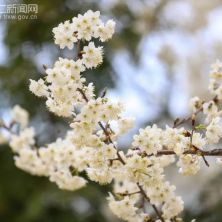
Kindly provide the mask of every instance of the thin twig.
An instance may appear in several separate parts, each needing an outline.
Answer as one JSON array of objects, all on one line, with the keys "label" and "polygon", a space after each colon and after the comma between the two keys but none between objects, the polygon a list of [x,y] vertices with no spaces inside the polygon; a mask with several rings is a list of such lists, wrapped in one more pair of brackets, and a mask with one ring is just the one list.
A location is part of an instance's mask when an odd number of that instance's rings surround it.
[{"label": "thin twig", "polygon": [[89,101],[85,94],[83,90],[79,88],[77,88],[77,91],[79,91],[85,101],[88,102]]},{"label": "thin twig", "polygon": [[[137,184],[138,189],[139,188],[141,193],[148,202],[150,203],[150,198],[149,198],[144,190],[141,185],[140,186],[138,182]],[[157,208],[154,204],[151,204],[151,205],[153,208],[155,212],[161,221],[161,222],[165,222],[164,218],[162,216]]]},{"label": "thin twig", "polygon": [[[222,156],[222,149],[215,149],[207,151],[200,150],[202,151],[198,150],[198,152],[195,150],[188,150],[183,152],[183,154],[201,155],[208,156]],[[177,154],[173,151],[169,150],[160,150],[162,151],[158,151],[156,155],[156,156],[167,155],[173,155]],[[152,155],[147,155],[150,156],[154,156]]]},{"label": "thin twig", "polygon": [[[99,121],[98,123],[100,127],[103,131],[106,136],[111,144],[113,145],[117,152],[117,157],[119,158],[116,158],[124,165],[126,164],[122,157],[121,156],[117,148],[114,143],[110,137],[110,135],[106,128],[103,126],[102,122]],[[156,213],[158,217],[161,221],[161,222],[165,222],[165,221],[159,212],[157,208],[154,204],[151,204],[152,207]],[[140,190],[140,192],[149,203],[150,201],[150,200],[148,196],[146,194],[142,187],[138,184],[137,185]],[[82,95],[86,102],[88,102],[88,99],[85,94],[83,90],[79,89],[78,90]],[[112,159],[115,160],[116,160],[116,159]]]},{"label": "thin twig", "polygon": [[118,195],[125,196],[129,196],[137,194],[141,194],[141,191],[140,190],[135,192],[129,193],[128,192],[122,193],[115,193]]}]

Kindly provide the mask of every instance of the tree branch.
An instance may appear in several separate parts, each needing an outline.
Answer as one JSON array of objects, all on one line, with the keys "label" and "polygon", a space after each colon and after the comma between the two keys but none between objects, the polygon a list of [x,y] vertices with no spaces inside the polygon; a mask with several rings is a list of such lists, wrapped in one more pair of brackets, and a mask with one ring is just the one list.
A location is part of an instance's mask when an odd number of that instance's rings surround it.
[{"label": "tree branch", "polygon": [[[150,198],[149,198],[144,190],[141,185],[140,186],[138,182],[137,184],[137,188],[138,187],[141,193],[148,202],[150,203]],[[162,216],[155,205],[151,203],[151,205],[153,208],[155,212],[161,221],[161,222],[165,222],[164,218]]]},{"label": "tree branch", "polygon": [[[222,149],[214,149],[212,150],[207,151],[201,150],[197,150],[199,151],[193,150],[188,150],[183,153],[184,154],[200,155],[200,156],[204,155],[202,156],[222,156]],[[156,155],[158,156],[165,155],[173,155],[177,154],[173,151],[169,150],[160,150],[162,151],[158,151]]]}]

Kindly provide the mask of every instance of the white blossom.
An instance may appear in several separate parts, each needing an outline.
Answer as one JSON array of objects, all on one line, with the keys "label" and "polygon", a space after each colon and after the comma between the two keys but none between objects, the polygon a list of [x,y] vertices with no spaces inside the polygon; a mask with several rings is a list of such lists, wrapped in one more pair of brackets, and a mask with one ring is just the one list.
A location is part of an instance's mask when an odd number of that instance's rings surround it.
[{"label": "white blossom", "polygon": [[42,79],[40,79],[37,81],[30,79],[30,84],[29,88],[31,92],[33,92],[36,96],[43,97],[47,97],[48,95],[48,88],[45,84],[44,80]]},{"label": "white blossom", "polygon": [[58,44],[62,50],[63,49],[66,47],[69,47],[67,48],[72,49],[74,45],[73,43],[77,42],[77,38],[75,34],[75,32],[74,25],[68,21],[63,22],[65,23],[61,23],[57,26],[59,27],[52,28],[54,29],[52,30],[54,34],[55,44]]},{"label": "white blossom", "polygon": [[124,134],[129,130],[134,127],[134,125],[135,119],[133,118],[122,118],[118,121],[119,127],[119,134]]},{"label": "white blossom", "polygon": [[149,126],[144,129],[140,129],[139,134],[134,136],[134,140],[132,144],[134,147],[138,147],[140,148],[148,154],[156,154],[157,152],[158,151],[162,149],[162,130],[155,125],[154,125],[151,127]]},{"label": "white blossom", "polygon": [[24,130],[20,131],[19,135],[14,135],[16,134],[11,135],[10,144],[10,146],[14,152],[18,152],[19,153],[21,149],[28,148],[33,145],[34,145],[35,142],[34,137],[35,135],[34,128],[25,128]]},{"label": "white blossom", "polygon": [[134,200],[129,198],[128,196],[123,198],[123,200],[118,200],[120,201],[115,200],[112,194],[111,193],[108,199],[110,208],[115,215],[121,219],[123,219],[126,221],[133,222],[133,221],[137,222],[141,222],[144,221],[145,218],[149,219],[149,216],[146,214],[138,214],[135,212],[139,209],[134,206],[135,203]]},{"label": "white blossom", "polygon": [[103,42],[106,41],[111,38],[114,33],[115,27],[115,22],[112,20],[108,20],[105,24],[101,21],[100,16],[100,12],[98,11],[93,12],[92,10],[88,10],[87,12],[82,15],[80,14],[76,17],[73,18],[71,22],[69,21],[65,21],[64,23],[60,23],[57,27],[53,28],[53,32],[55,41],[55,44],[59,45],[61,49],[64,49],[66,46],[69,50],[73,48],[75,43],[79,40],[84,40],[89,41],[93,38],[91,37],[98,38]]},{"label": "white blossom", "polygon": [[190,103],[189,104],[192,111],[193,112],[195,113],[197,111],[202,107],[202,102],[199,97],[192,97],[194,98],[190,99]]},{"label": "white blossom", "polygon": [[11,113],[11,120],[14,122],[19,123],[21,128],[25,128],[28,124],[29,119],[29,115],[27,111],[19,106],[20,105],[15,105],[12,110]]},{"label": "white blossom", "polygon": [[[218,61],[214,64],[210,73],[210,82],[209,86],[210,92],[214,94],[214,98],[207,103],[197,97],[191,98],[190,103],[192,113],[191,117],[187,118],[187,122],[191,122],[191,128],[177,126],[161,128],[154,124],[139,130],[138,134],[133,137],[132,146],[125,152],[118,150],[118,140],[119,136],[129,131],[134,125],[134,118],[123,117],[124,106],[120,103],[115,103],[110,99],[103,97],[96,97],[94,83],[87,83],[83,74],[85,70],[95,68],[103,62],[103,47],[94,45],[93,38],[97,38],[102,42],[109,40],[115,32],[115,22],[109,19],[105,24],[101,20],[99,11],[88,10],[85,14],[76,16],[70,21],[65,21],[53,29],[55,44],[59,45],[62,49],[66,47],[71,49],[78,44],[76,48],[77,59],[59,58],[51,68],[47,68],[44,79],[30,80],[30,91],[40,97],[46,97],[46,105],[51,112],[63,117],[69,117],[70,127],[65,136],[39,148],[35,147],[35,132],[33,128],[28,126],[28,112],[16,105],[11,112],[11,124],[17,122],[20,126],[17,133],[13,128],[2,125],[9,135],[9,144],[15,155],[15,163],[17,167],[34,175],[46,176],[61,189],[73,191],[82,188],[87,184],[87,180],[78,173],[84,172],[90,180],[103,184],[113,183],[113,195],[109,194],[108,201],[109,207],[118,218],[131,222],[140,222],[152,220],[159,222],[163,220],[169,222],[176,219],[183,209],[183,201],[175,192],[176,187],[166,180],[164,171],[166,167],[178,160],[177,165],[181,174],[186,175],[195,175],[200,169],[201,154],[207,145],[218,143],[222,135],[222,127],[221,122],[222,112],[218,103],[222,98],[222,64]],[[160,212],[158,218],[153,218],[143,209],[139,207],[141,199],[149,201],[152,206],[156,206]],[[205,124],[195,125],[195,119],[199,112],[203,112]],[[222,160],[218,157],[217,163],[222,166]]]},{"label": "white blossom", "polygon": [[170,199],[165,203],[164,204],[162,210],[163,210],[163,214],[164,218],[169,219],[170,219],[178,215],[183,209],[183,202],[181,198],[179,197],[174,197]]},{"label": "white blossom", "polygon": [[44,162],[40,159],[37,153],[37,150],[30,149],[30,147],[25,147],[20,150],[19,151],[19,155],[14,157],[15,161],[15,165],[19,168],[34,175],[43,176],[47,176],[47,167]]},{"label": "white blossom", "polygon": [[184,128],[176,129],[178,128],[171,128],[167,126],[167,127],[163,134],[163,144],[168,148],[166,149],[174,151],[177,155],[182,155],[186,148],[187,149],[190,145],[190,139],[184,135],[186,132]]},{"label": "white blossom", "polygon": [[206,130],[206,137],[208,144],[214,144],[218,142],[222,136],[222,127],[221,118],[217,117],[213,119],[207,127]]},{"label": "white blossom", "polygon": [[94,43],[92,42],[90,42],[89,45],[84,47],[83,50],[84,54],[83,55],[83,64],[88,68],[95,68],[103,62],[103,52],[102,47],[95,47]]},{"label": "white blossom", "polygon": [[200,169],[200,164],[199,159],[200,157],[189,154],[188,155],[184,155],[180,156],[180,158],[177,164],[180,168],[179,167],[179,172],[184,175],[195,175]]},{"label": "white blossom", "polygon": [[99,37],[102,42],[104,42],[110,39],[114,33],[115,29],[115,22],[112,20],[108,20],[106,24],[101,24],[100,27],[99,25],[95,31],[94,36],[94,37],[98,38]]},{"label": "white blossom", "polygon": [[50,177],[50,181],[56,183],[60,189],[68,190],[73,191],[81,188],[85,186],[87,182],[85,179],[79,176],[72,176],[71,174],[68,170],[64,170],[60,169],[59,171],[54,171],[56,172],[51,173]]}]

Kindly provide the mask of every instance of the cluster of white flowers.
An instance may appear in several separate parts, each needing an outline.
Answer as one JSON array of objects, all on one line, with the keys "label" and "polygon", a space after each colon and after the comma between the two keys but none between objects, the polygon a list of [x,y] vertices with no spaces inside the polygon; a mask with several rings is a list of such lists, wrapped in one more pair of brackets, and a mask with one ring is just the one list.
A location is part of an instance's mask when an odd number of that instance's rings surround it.
[{"label": "cluster of white flowers", "polygon": [[[46,71],[46,77],[37,81],[31,79],[30,90],[37,96],[47,98],[46,104],[49,110],[60,116],[68,117],[74,114],[74,107],[80,104],[84,104],[86,102],[81,94],[78,90],[79,89],[83,90],[86,95],[88,100],[92,99],[94,96],[94,89],[93,84],[85,85],[85,78],[81,76],[81,73],[87,69],[95,68],[103,62],[103,51],[101,46],[97,47],[95,45],[91,40],[88,45],[84,46],[81,52],[77,53],[82,55],[76,61],[63,58],[61,58],[55,63],[53,68],[48,68]],[[61,48],[67,47],[72,48],[75,42],[81,43],[79,42],[82,40],[90,41],[92,37],[98,38],[102,41],[105,41],[111,38],[114,32],[115,22],[110,20],[105,24],[99,19],[100,13],[89,11],[82,15],[73,18],[73,22],[66,21],[64,24],[62,23],[57,27],[52,30],[55,36],[55,43],[60,45]]]},{"label": "cluster of white flowers", "polygon": [[30,146],[34,145],[35,142],[34,137],[35,133],[33,128],[25,128],[25,129],[20,131],[18,135],[14,134],[11,135],[11,139],[10,144],[11,147],[14,152],[19,152],[19,150],[25,149],[30,147]]},{"label": "cluster of white flowers", "polygon": [[192,145],[190,139],[189,132],[182,128],[172,128],[167,126],[165,130],[161,129],[155,125],[151,127],[149,126],[144,129],[140,129],[139,135],[134,135],[134,140],[132,145],[136,148],[141,148],[139,149],[147,154],[145,155],[156,155],[160,151],[171,151],[177,155],[179,159],[177,165],[180,167],[179,172],[185,175],[191,175],[196,174],[199,169],[200,169],[199,162],[200,157],[191,155],[183,154],[191,149],[192,151],[193,146],[198,148],[199,147],[203,148],[206,144],[206,139],[202,137],[200,133],[194,132],[192,136]]},{"label": "cluster of white flowers", "polygon": [[148,154],[155,154],[160,150],[162,149],[162,130],[155,125],[154,125],[151,127],[149,126],[144,129],[140,129],[140,131],[139,135],[135,135],[134,138],[133,144],[131,144],[135,147],[139,147],[140,149]]},{"label": "cluster of white flowers", "polygon": [[115,199],[111,193],[109,199],[108,197],[109,205],[110,209],[114,212],[115,212],[116,216],[117,216],[122,219],[130,222],[139,221],[147,221],[151,218],[150,217],[148,214],[144,213],[137,213],[138,209],[139,208],[135,207],[135,203],[137,202],[135,198],[132,198],[128,196],[125,197],[121,200],[115,200]]},{"label": "cluster of white flowers", "polygon": [[222,63],[218,60],[217,59],[216,63],[212,64],[211,69],[210,76],[209,74],[210,78],[210,82],[209,87],[210,92],[218,97],[218,99],[222,99]]},{"label": "cluster of white flowers", "polygon": [[31,79],[30,89],[34,94],[38,96],[42,96],[47,98],[46,104],[50,111],[60,116],[68,117],[72,115],[74,111],[74,106],[85,102],[83,98],[77,89],[79,88],[83,89],[88,92],[89,98],[94,96],[93,92],[93,88],[91,84],[87,86],[84,86],[85,78],[81,77],[80,73],[85,70],[85,68],[81,60],[76,61],[67,59],[59,58],[59,60],[55,62],[54,67],[46,70],[46,76],[45,80],[41,79],[37,81]]},{"label": "cluster of white flowers", "polygon": [[177,164],[180,167],[179,172],[183,174],[184,175],[193,175],[197,173],[199,171],[200,167],[200,163],[199,163],[200,161],[198,156],[190,155],[192,154],[188,154],[186,155],[182,155]]},{"label": "cluster of white flowers", "polygon": [[93,38],[99,38],[102,42],[106,41],[110,39],[114,33],[115,27],[115,23],[113,20],[109,20],[104,24],[100,19],[100,12],[98,11],[94,12],[90,10],[83,15],[78,14],[78,17],[73,17],[72,22],[68,21],[59,24],[58,27],[53,28],[53,31],[55,39],[55,44],[58,44],[62,49],[66,47],[70,49],[72,49],[77,41],[82,39],[83,40],[89,41]]},{"label": "cluster of white flowers", "polygon": [[28,112],[19,106],[17,105],[15,105],[11,112],[11,120],[12,122],[16,122],[19,123],[19,124],[21,128],[25,128],[28,124],[29,120],[29,116]]},{"label": "cluster of white flowers", "polygon": [[[176,161],[180,172],[185,175],[195,175],[199,170],[202,157],[205,161],[204,153],[207,145],[218,143],[222,136],[221,111],[217,103],[222,98],[218,83],[222,75],[220,72],[221,66],[218,62],[213,67],[211,74],[210,90],[216,96],[209,102],[205,102],[196,97],[191,100],[192,116],[186,120],[192,122],[191,129],[179,126],[185,121],[179,120],[175,121],[174,126],[162,129],[154,125],[139,130],[139,134],[134,136],[132,146],[125,153],[118,150],[117,138],[128,131],[134,126],[133,118],[123,118],[123,105],[119,103],[114,103],[108,99],[95,96],[93,83],[87,84],[81,73],[87,69],[94,68],[103,62],[102,46],[96,47],[92,41],[87,45],[82,45],[93,38],[99,38],[102,42],[111,38],[114,32],[115,23],[110,19],[105,25],[99,18],[100,13],[89,11],[74,18],[72,22],[67,21],[54,28],[55,43],[63,47],[73,48],[74,43],[78,43],[78,58],[74,60],[62,58],[55,62],[54,67],[46,69],[46,77],[37,81],[31,80],[30,89],[35,95],[47,98],[46,104],[50,111],[60,116],[73,118],[69,130],[64,138],[59,138],[54,142],[38,149],[35,144],[35,133],[33,128],[28,127],[28,113],[17,105],[12,112],[12,122],[21,126],[18,134],[10,130],[10,146],[16,154],[15,162],[18,167],[32,174],[47,176],[49,180],[56,183],[60,189],[75,190],[87,185],[87,180],[78,174],[84,171],[90,180],[103,184],[113,183],[113,194],[109,194],[108,200],[110,208],[117,217],[130,222],[157,221],[166,222],[175,221],[183,208],[183,200],[175,194],[175,187],[166,180],[164,173],[164,168]],[[201,112],[206,116],[204,124],[195,125],[195,117]],[[152,207],[156,215],[155,219],[145,209],[145,205]],[[217,162],[221,164],[221,158]],[[112,126],[115,125],[115,131]]]},{"label": "cluster of white flowers", "polygon": [[209,144],[214,144],[218,143],[219,140],[222,136],[222,119],[219,117],[217,117],[213,119],[207,127],[206,130],[207,128],[206,134],[206,138]]},{"label": "cluster of white flowers", "polygon": [[[11,133],[10,140],[9,144],[16,155],[14,157],[16,166],[21,169],[26,171],[34,175],[45,176],[49,177],[50,181],[54,182],[62,189],[71,190],[75,190],[80,188],[86,185],[87,181],[83,178],[77,175],[77,173],[82,171],[86,167],[86,163],[84,163],[83,157],[85,153],[79,150],[76,150],[74,145],[70,141],[69,132],[64,140],[60,139],[53,143],[47,145],[47,147],[43,147],[37,148],[35,145],[35,133],[33,128],[26,128],[21,130],[18,135],[12,132]],[[24,113],[24,110],[20,108],[20,113],[17,113],[18,115]],[[23,115],[24,119],[25,120],[25,115]],[[22,119],[17,119],[20,121]]]},{"label": "cluster of white flowers", "polygon": [[87,68],[95,68],[102,63],[103,59],[103,54],[102,47],[95,47],[94,43],[92,42],[90,42],[89,45],[84,47],[83,50],[83,63],[86,67]]}]

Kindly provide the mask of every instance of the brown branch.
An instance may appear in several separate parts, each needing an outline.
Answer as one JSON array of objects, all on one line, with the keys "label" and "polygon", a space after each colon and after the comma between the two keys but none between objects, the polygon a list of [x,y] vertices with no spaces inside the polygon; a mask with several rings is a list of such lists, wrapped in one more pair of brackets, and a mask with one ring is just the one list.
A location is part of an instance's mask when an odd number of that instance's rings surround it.
[{"label": "brown branch", "polygon": [[[126,164],[122,157],[121,156],[117,148],[111,138],[109,133],[105,127],[103,126],[102,122],[99,121],[98,123],[100,127],[101,128],[108,139],[109,142],[113,145],[117,152],[117,158],[110,161],[117,160],[118,160],[124,165]],[[161,221],[161,222],[165,222],[165,221],[159,212],[157,208],[154,204],[151,204],[151,205],[158,217]],[[150,199],[149,198],[146,194],[142,187],[138,184],[137,183],[138,189],[139,187],[140,192],[149,203],[150,203]],[[88,102],[88,99],[85,94],[83,90],[78,88],[78,90],[82,95],[86,102]]]},{"label": "brown branch", "polygon": [[193,145],[192,141],[193,143],[193,135],[195,131],[195,127],[196,117],[197,114],[193,114],[191,119],[192,121],[191,120],[192,124],[192,128],[190,138],[190,147],[195,149],[199,151],[201,151],[201,155],[203,160],[206,165],[207,166],[209,167],[210,166],[204,155],[202,151],[204,151],[200,149],[194,145]]},{"label": "brown branch", "polygon": [[[110,136],[110,133],[107,131],[106,126],[105,128],[100,120],[98,123],[100,127],[103,131],[107,138],[110,144],[111,143],[113,145],[117,152],[117,159],[124,165],[126,164],[122,157],[121,156],[117,148],[112,140]],[[140,192],[149,203],[150,201],[150,200],[148,196],[146,194],[142,187],[138,184],[137,183],[138,189],[139,187]],[[162,221],[160,222],[165,222],[165,221],[162,217],[157,208],[154,204],[151,204],[151,205],[159,218]],[[77,90],[80,92],[84,100],[87,102],[89,101],[87,97],[82,89],[78,88]],[[80,58],[80,40],[77,44],[77,58]]]},{"label": "brown branch", "polygon": [[9,125],[8,127],[2,119],[0,119],[0,128],[2,128],[10,133],[12,133],[13,135],[12,128],[15,124],[15,123],[13,120]]},{"label": "brown branch", "polygon": [[[107,138],[110,144],[111,143],[117,151],[117,156],[119,161],[124,165],[125,163],[120,154],[119,153],[118,149],[117,148],[113,142],[110,136],[110,134],[107,130],[106,127],[103,126],[102,122],[99,121],[98,123],[100,127],[103,131]],[[77,46],[77,58],[81,58],[80,51],[81,53],[81,43],[82,42],[78,41]],[[86,95],[82,89],[78,88],[77,90],[79,91],[86,102],[88,102],[89,101]]]},{"label": "brown branch", "polygon": [[[184,154],[200,155],[209,156],[222,156],[222,149],[214,149],[212,150],[207,151],[201,150],[197,150],[199,151],[193,150],[188,150],[183,153]],[[156,155],[158,156],[165,155],[175,155],[177,154],[173,151],[169,150],[160,150],[162,151],[158,151]],[[147,156],[151,156],[153,155],[149,155]]]},{"label": "brown branch", "polygon": [[[141,193],[148,202],[150,203],[150,198],[149,198],[144,190],[141,185],[140,186],[138,182],[137,184],[137,188],[138,187]],[[162,216],[157,208],[154,204],[151,204],[152,207],[157,215],[161,221],[161,222],[165,222],[164,218]]]},{"label": "brown branch", "polygon": [[207,166],[209,167],[210,166],[208,162],[205,157],[204,152],[203,150],[194,145],[191,146],[196,150],[198,154],[202,156],[202,158],[206,165]]},{"label": "brown branch", "polygon": [[202,110],[203,112],[203,107],[200,107],[197,111],[190,116],[181,120],[178,118],[174,121],[173,128],[175,128],[190,121],[192,121],[193,115],[195,116],[201,112]]},{"label": "brown branch", "polygon": [[202,158],[205,163],[207,167],[211,167],[210,166],[205,156],[203,155],[202,154]]},{"label": "brown branch", "polygon": [[76,57],[77,59],[81,59],[82,58],[81,47],[81,42],[79,39],[77,43]]},{"label": "brown branch", "polygon": [[117,148],[111,138],[109,133],[105,127],[103,126],[102,122],[99,121],[98,123],[100,127],[103,131],[107,138],[109,142],[110,143],[111,143],[116,150],[117,152],[117,158],[124,166],[125,164],[125,162],[121,156]]},{"label": "brown branch", "polygon": [[[187,122],[192,121],[194,115],[196,118],[196,114],[197,115],[201,112],[203,111],[203,105],[205,101],[202,101],[202,104],[200,108],[190,116],[181,120],[178,118],[174,121],[173,128],[175,128]],[[216,95],[215,97],[214,97],[209,101],[214,101],[216,104],[220,102],[220,101]]]},{"label": "brown branch", "polygon": [[137,194],[141,194],[141,191],[140,190],[135,192],[129,193],[128,192],[122,193],[115,193],[118,195],[124,196],[128,196]]},{"label": "brown branch", "polygon": [[80,92],[80,93],[85,101],[88,102],[89,101],[85,94],[83,90],[79,88],[77,88],[77,91]]},{"label": "brown branch", "polygon": [[[112,140],[110,136],[110,134],[107,130],[103,125],[101,121],[98,122],[98,123],[100,127],[103,131],[109,142],[110,143],[112,144],[117,151],[117,156],[119,161],[124,165],[125,163],[120,154],[117,148]],[[78,88],[77,90],[79,91],[86,102],[88,102],[89,101],[84,92],[82,89]]]}]

